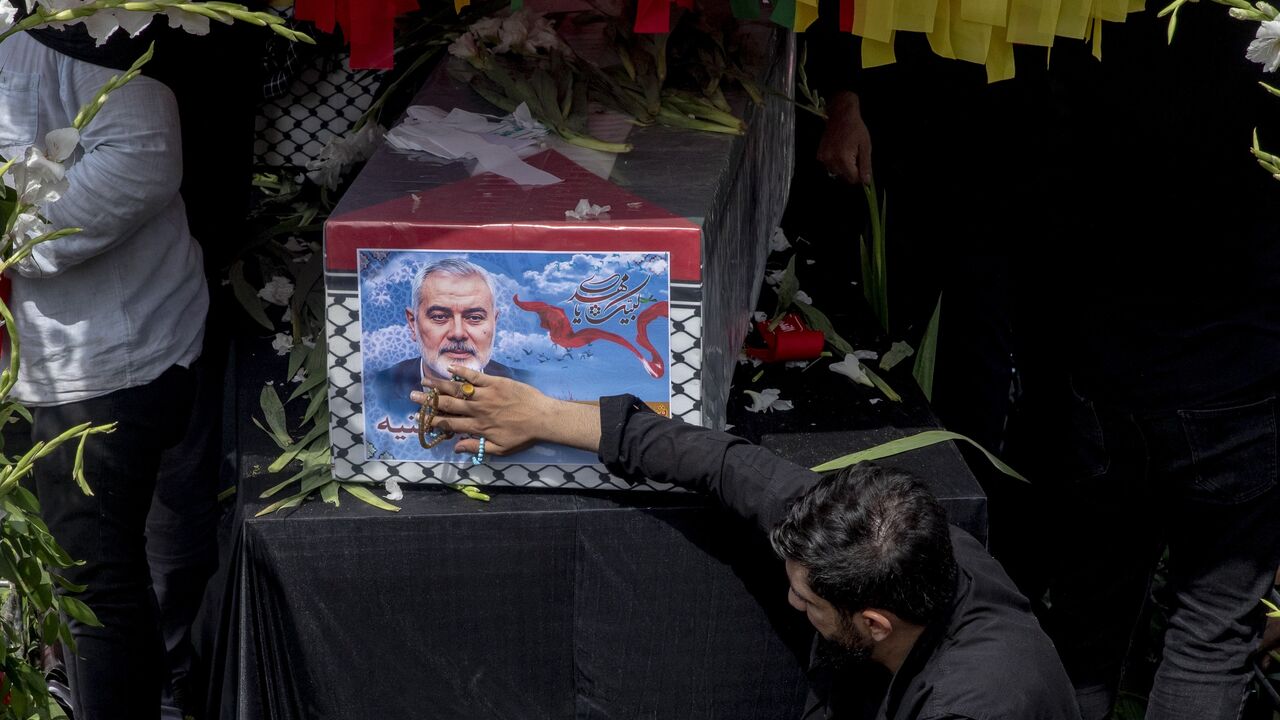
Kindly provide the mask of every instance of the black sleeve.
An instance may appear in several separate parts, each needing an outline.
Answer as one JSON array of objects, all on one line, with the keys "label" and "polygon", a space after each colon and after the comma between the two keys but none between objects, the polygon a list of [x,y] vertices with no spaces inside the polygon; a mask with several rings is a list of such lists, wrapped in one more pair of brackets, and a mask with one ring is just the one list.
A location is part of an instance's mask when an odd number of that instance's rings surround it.
[{"label": "black sleeve", "polygon": [[798,35],[798,39],[807,46],[806,69],[810,86],[829,102],[833,95],[840,91],[859,92],[861,69],[861,38],[839,30],[839,0],[819,0],[819,17],[805,32]]},{"label": "black sleeve", "polygon": [[724,507],[768,532],[781,520],[792,501],[816,483],[820,476],[807,469],[785,461],[767,450],[738,437],[654,414],[634,396],[625,395],[601,398],[601,434],[599,457],[613,474],[628,480],[648,479],[709,493]]}]

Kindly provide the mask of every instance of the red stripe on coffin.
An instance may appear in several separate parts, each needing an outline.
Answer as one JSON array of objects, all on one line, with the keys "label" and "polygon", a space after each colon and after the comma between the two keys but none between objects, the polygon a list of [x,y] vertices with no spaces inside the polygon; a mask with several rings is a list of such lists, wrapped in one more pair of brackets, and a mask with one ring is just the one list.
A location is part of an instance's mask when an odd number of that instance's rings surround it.
[{"label": "red stripe on coffin", "polygon": [[[526,159],[528,163],[562,178],[564,182],[540,187],[523,187],[503,177],[486,172],[454,183],[432,187],[391,200],[331,217],[325,225],[326,266],[330,271],[355,272],[357,249],[523,250],[557,252],[669,252],[671,277],[676,281],[701,282],[701,227],[594,175],[553,150]],[[606,220],[566,221],[565,211],[574,209],[581,198],[601,206],[612,206]]]}]

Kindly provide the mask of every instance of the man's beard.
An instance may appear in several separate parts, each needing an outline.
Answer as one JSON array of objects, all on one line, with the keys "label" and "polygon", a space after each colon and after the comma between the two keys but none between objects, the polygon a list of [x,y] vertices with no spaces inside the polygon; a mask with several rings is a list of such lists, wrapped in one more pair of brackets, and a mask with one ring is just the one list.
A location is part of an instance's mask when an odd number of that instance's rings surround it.
[{"label": "man's beard", "polygon": [[860,636],[853,628],[848,627],[841,621],[841,637],[834,639],[819,636],[816,648],[816,659],[825,666],[835,671],[843,670],[864,663],[870,659],[873,648],[873,644]]},{"label": "man's beard", "polygon": [[[464,342],[450,343],[440,348],[435,356],[434,362],[428,362],[429,367],[438,375],[445,378],[450,377],[449,366],[461,366],[469,368],[481,373],[489,362],[487,357],[482,358],[474,347]],[[448,357],[447,353],[462,352],[471,355],[467,359],[459,360]]]}]

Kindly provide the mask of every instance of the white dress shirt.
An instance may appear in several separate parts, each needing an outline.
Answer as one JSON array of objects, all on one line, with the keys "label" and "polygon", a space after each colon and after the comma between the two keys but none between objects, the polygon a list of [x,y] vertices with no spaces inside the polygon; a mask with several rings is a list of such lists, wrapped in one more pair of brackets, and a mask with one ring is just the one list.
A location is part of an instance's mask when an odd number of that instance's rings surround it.
[{"label": "white dress shirt", "polygon": [[[208,302],[200,249],[190,233],[179,189],[182,175],[180,128],[175,98],[165,85],[142,75],[115,92],[82,134],[80,147],[68,161],[69,190],[44,213],[54,228],[81,227],[80,233],[37,245],[30,261],[10,273],[13,287],[11,301],[21,345],[21,369],[13,397],[33,406],[56,405],[88,399],[150,382],[174,364],[188,366],[199,356]],[[79,109],[90,101],[116,71],[65,56],[20,33],[0,44],[0,156],[16,157],[31,143],[43,146],[46,132],[70,126]]]}]

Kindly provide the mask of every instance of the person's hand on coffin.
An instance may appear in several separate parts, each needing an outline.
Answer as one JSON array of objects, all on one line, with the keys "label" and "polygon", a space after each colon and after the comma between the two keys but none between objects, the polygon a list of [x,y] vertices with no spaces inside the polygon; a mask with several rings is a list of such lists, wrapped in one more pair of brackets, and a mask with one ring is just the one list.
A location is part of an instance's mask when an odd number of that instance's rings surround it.
[{"label": "person's hand on coffin", "polygon": [[833,178],[838,177],[852,184],[865,184],[870,182],[872,170],[871,159],[871,136],[861,115],[859,96],[846,90],[836,93],[828,107],[828,118],[818,149],[817,158]]},{"label": "person's hand on coffin", "polygon": [[[454,452],[476,454],[479,449],[479,437],[485,437],[485,454],[504,455],[516,452],[538,442],[552,442],[598,453],[600,438],[600,411],[598,405],[569,402],[550,398],[532,386],[507,378],[494,377],[463,366],[450,366],[449,371],[463,381],[424,378],[423,385],[439,392],[438,407],[440,415],[434,426],[442,430],[465,436],[454,445]],[[428,392],[410,393],[411,400],[420,404],[428,400]]]}]

